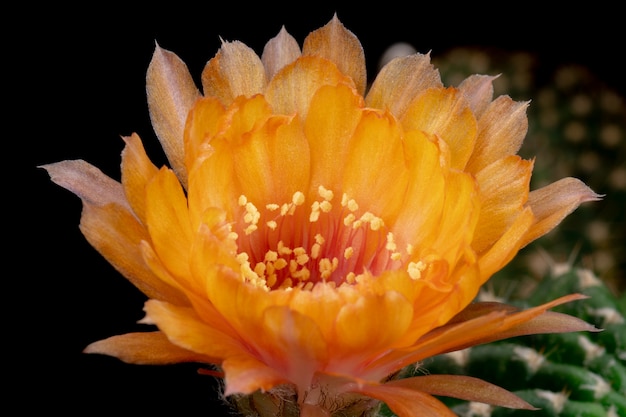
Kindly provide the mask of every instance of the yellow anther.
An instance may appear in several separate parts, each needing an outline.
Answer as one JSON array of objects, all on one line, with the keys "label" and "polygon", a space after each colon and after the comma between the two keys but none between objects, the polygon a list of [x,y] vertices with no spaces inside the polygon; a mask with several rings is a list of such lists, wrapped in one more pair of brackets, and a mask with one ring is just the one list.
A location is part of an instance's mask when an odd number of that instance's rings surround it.
[{"label": "yellow anther", "polygon": [[304,254],[306,254],[306,249],[302,247],[298,247],[293,249],[293,253],[297,256]]},{"label": "yellow anther", "polygon": [[259,262],[255,265],[254,272],[260,277],[265,275],[266,267],[265,263]]},{"label": "yellow anther", "polygon": [[289,255],[292,253],[292,249],[284,245],[283,240],[279,241],[277,245],[278,253],[282,255]]},{"label": "yellow anther", "polygon": [[309,256],[306,254],[301,254],[297,256],[296,261],[301,266],[306,264],[309,260]]},{"label": "yellow anther", "polygon": [[291,277],[296,278],[302,281],[307,281],[310,277],[310,272],[307,267],[303,267],[303,268],[293,273]]},{"label": "yellow anther", "polygon": [[312,204],[311,209],[311,213],[309,219],[310,222],[315,222],[319,219],[320,213],[320,203],[316,201]]},{"label": "yellow anther", "polygon": [[402,256],[400,252],[393,252],[390,257],[392,260],[397,261],[401,259],[401,255]]},{"label": "yellow anther", "polygon": [[271,229],[271,230],[275,230],[277,227],[277,222],[273,220],[269,220],[271,221],[266,222],[267,227]]},{"label": "yellow anther", "polygon": [[409,275],[412,279],[417,280],[421,278],[421,273],[426,267],[426,265],[421,261],[417,261],[419,262],[411,262],[408,264],[407,271]]},{"label": "yellow anther", "polygon": [[305,197],[303,193],[300,191],[298,191],[293,194],[292,201],[296,206],[302,205],[305,201]]},{"label": "yellow anther", "polygon": [[328,201],[325,200],[319,204],[320,209],[325,213],[327,213],[331,211],[332,209],[332,204]]},{"label": "yellow anther", "polygon": [[334,195],[334,193],[330,190],[326,189],[324,186],[320,185],[318,188],[318,194],[327,201],[331,201],[333,199]]},{"label": "yellow anther", "polygon": [[345,281],[349,284],[353,284],[357,281],[355,280],[356,274],[353,272],[349,272],[346,276]]},{"label": "yellow anther", "polygon": [[266,207],[269,211],[276,211],[280,206],[277,204],[267,204]]},{"label": "yellow anther", "polygon": [[281,210],[280,213],[283,217],[284,216],[289,212],[290,206],[289,204],[285,203],[281,206]]},{"label": "yellow anther", "polygon": [[347,205],[348,209],[352,212],[356,212],[354,211],[358,210],[359,206],[354,199],[349,199],[351,200],[347,201]]},{"label": "yellow anther", "polygon": [[247,253],[243,252],[236,255],[236,258],[239,263],[242,264],[248,261],[249,257]]},{"label": "yellow anther", "polygon": [[303,290],[308,291],[312,290],[314,285],[314,283],[312,282],[308,282],[303,286]]},{"label": "yellow anther", "polygon": [[394,241],[394,236],[392,232],[390,232],[387,234],[387,238],[386,249],[389,251],[396,251],[397,247],[396,243]]},{"label": "yellow anther", "polygon": [[238,238],[238,234],[235,232],[230,232],[228,235],[228,239],[230,239],[234,241],[236,241]]},{"label": "yellow anther", "polygon": [[341,201],[341,206],[344,207],[348,204],[348,201],[349,199],[346,193],[343,193]]},{"label": "yellow anther", "polygon": [[[359,219],[359,220],[354,221],[352,224],[352,228],[355,229],[360,228],[363,222],[363,221]],[[345,218],[344,221],[345,223]]]},{"label": "yellow anther", "polygon": [[354,248],[353,247],[349,247],[344,250],[344,257],[346,260],[351,258],[353,256],[354,252]]},{"label": "yellow anther", "polygon": [[411,244],[407,244],[407,246],[406,251],[408,255],[412,255],[414,251],[414,246]]},{"label": "yellow anther", "polygon": [[254,224],[252,224],[248,226],[244,231],[246,235],[249,235],[258,229],[258,226]]},{"label": "yellow anther", "polygon": [[319,233],[315,235],[315,241],[320,245],[322,245],[325,241],[324,237],[320,234]]},{"label": "yellow anther", "polygon": [[288,264],[288,263],[284,258],[280,258],[274,262],[273,265],[275,269],[276,270],[280,270],[285,268]]},{"label": "yellow anther", "polygon": [[298,267],[298,265],[296,261],[292,259],[292,260],[289,261],[289,271],[291,274],[295,273]]},{"label": "yellow anther", "polygon": [[271,250],[266,252],[265,257],[264,256],[265,261],[272,262],[276,261],[278,258],[278,253],[275,251],[271,251]]},{"label": "yellow anther", "polygon": [[349,214],[345,216],[343,222],[345,226],[349,226],[352,225],[355,220],[355,215],[351,213],[349,213]]},{"label": "yellow anther", "polygon": [[271,288],[272,287],[276,284],[277,280],[277,278],[276,274],[272,274],[268,276],[266,281],[266,285]]},{"label": "yellow anther", "polygon": [[238,202],[239,206],[245,206],[247,202],[247,199],[245,195],[240,195],[238,199]]},{"label": "yellow anther", "polygon": [[313,259],[317,259],[319,256],[321,249],[321,245],[318,243],[316,243],[312,245],[311,250],[311,258]]},{"label": "yellow anther", "polygon": [[379,217],[374,217],[370,222],[370,227],[372,231],[376,231],[380,229],[384,224],[383,220]]}]

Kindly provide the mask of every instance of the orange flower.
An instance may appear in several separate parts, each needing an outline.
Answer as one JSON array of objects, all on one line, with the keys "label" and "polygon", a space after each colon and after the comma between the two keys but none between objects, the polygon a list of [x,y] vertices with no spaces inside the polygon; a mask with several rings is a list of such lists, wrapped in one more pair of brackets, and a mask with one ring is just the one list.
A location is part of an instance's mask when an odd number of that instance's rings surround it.
[{"label": "orange flower", "polygon": [[155,167],[148,158],[137,134],[124,138],[120,184],[82,160],[45,165],[53,181],[77,194],[84,201],[80,229],[91,244],[148,297],[145,322],[156,325],[159,331],[116,336],[88,345],[86,352],[112,355],[131,363],[161,364],[190,361],[215,365],[225,380],[225,395],[280,389],[293,390],[302,415],[327,415],[342,403],[382,400],[399,416],[454,415],[433,395],[447,395],[509,407],[532,408],[529,404],[503,389],[463,376],[430,375],[389,381],[389,377],[401,368],[438,354],[521,334],[591,330],[595,328],[575,318],[547,311],[557,305],[584,297],[572,294],[524,312],[502,304],[472,302],[482,284],[527,244],[551,230],[580,203],[600,197],[577,179],[568,178],[529,193],[533,162],[516,156],[527,130],[526,102],[516,102],[507,96],[493,98],[492,76],[472,75],[457,87],[444,87],[427,54],[397,58],[383,68],[367,91],[365,60],[360,41],[334,17],[327,25],[311,33],[301,47],[284,29],[266,45],[261,58],[241,42],[226,42],[202,72],[202,94],[196,87],[185,65],[176,55],[157,46],[146,77],[150,117],[172,167]]}]

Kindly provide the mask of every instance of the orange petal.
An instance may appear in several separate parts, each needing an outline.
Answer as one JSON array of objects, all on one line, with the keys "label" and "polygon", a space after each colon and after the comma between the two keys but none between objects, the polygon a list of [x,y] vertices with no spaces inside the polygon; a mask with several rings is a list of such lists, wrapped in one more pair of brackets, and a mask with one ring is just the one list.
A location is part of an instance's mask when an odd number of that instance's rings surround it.
[{"label": "orange petal", "polygon": [[303,44],[302,55],[313,55],[320,56],[334,62],[342,73],[351,77],[355,84],[358,91],[362,96],[365,92],[367,78],[366,65],[364,53],[362,46],[358,38],[343,25],[335,14],[329,23],[322,27],[310,33],[306,38]]},{"label": "orange petal", "polygon": [[450,149],[451,157],[450,164],[452,168],[463,169],[472,153],[477,133],[477,122],[464,96],[457,88],[430,88],[421,94],[411,103],[402,117],[401,121],[405,130],[419,130],[433,134],[444,140]]},{"label": "orange petal", "polygon": [[402,387],[434,395],[456,398],[468,401],[474,401],[504,407],[516,409],[536,410],[536,408],[509,391],[477,378],[460,375],[426,375],[415,377],[393,380],[384,384],[391,387]]},{"label": "orange petal", "polygon": [[184,349],[219,360],[234,356],[249,355],[247,351],[239,341],[213,328],[201,321],[193,309],[185,307],[181,307],[155,300],[148,300],[145,304],[144,309],[146,316],[140,323],[155,324],[167,337],[170,342]]},{"label": "orange petal", "polygon": [[361,117],[362,98],[354,93],[351,89],[345,86],[321,88],[312,99],[309,111],[304,127],[306,137],[309,141],[312,173],[311,186],[314,193],[321,184],[330,189],[337,184],[341,184],[344,173],[344,168],[342,164],[338,164],[337,161],[345,161],[348,157],[350,139]]},{"label": "orange petal", "polygon": [[523,245],[527,244],[549,232],[555,227],[569,214],[584,202],[600,200],[603,196],[595,193],[581,181],[571,177],[562,179],[549,185],[530,192],[527,204],[532,210],[536,220],[524,238]]},{"label": "orange petal", "polygon": [[184,134],[185,154],[185,162],[189,176],[193,175],[193,172],[198,165],[211,154],[212,150],[208,145],[213,137],[216,135],[221,126],[226,109],[220,101],[213,97],[198,99],[190,112],[186,121]]},{"label": "orange petal", "polygon": [[520,148],[528,129],[528,121],[526,112],[529,102],[516,102],[507,96],[500,96],[490,104],[478,122],[479,131],[474,151],[465,170],[475,174],[491,163],[503,157],[516,154]]},{"label": "orange petal", "polygon": [[295,61],[301,54],[300,46],[294,37],[289,34],[283,26],[277,36],[269,40],[264,47],[261,59],[265,68],[268,80],[274,77],[275,74],[285,66]]},{"label": "orange petal", "polygon": [[415,54],[396,58],[383,67],[376,77],[366,97],[366,106],[390,111],[394,116],[401,119],[409,105],[419,94],[431,87],[442,87],[442,83],[438,72],[431,63],[429,55]]},{"label": "orange petal", "polygon": [[186,362],[219,363],[218,359],[213,358],[184,349],[176,345],[172,344],[162,332],[150,332],[130,333],[111,337],[92,343],[85,348],[84,353],[97,354],[103,354],[113,356],[125,362],[135,364],[162,365]]},{"label": "orange petal", "polygon": [[284,376],[264,363],[251,356],[242,355],[230,356],[223,362],[222,367],[225,373],[225,383],[224,396],[228,396],[234,394],[250,394],[258,390],[265,391],[269,390],[277,385],[285,383],[291,383]]},{"label": "orange petal", "polygon": [[403,335],[413,319],[413,308],[410,302],[396,291],[388,291],[380,295],[370,294],[361,295],[358,299],[346,304],[340,311],[336,319],[336,339],[338,347],[346,350],[342,353],[347,355],[351,352],[373,352],[393,343]]},{"label": "orange petal", "polygon": [[264,362],[268,363],[273,369],[278,370],[293,383],[300,387],[309,386],[315,372],[324,367],[328,359],[329,352],[328,347],[318,327],[312,318],[284,306],[275,306],[264,310],[259,330],[263,335],[265,351],[261,353],[265,358]]},{"label": "orange petal", "polygon": [[122,161],[121,165],[122,183],[124,187],[125,194],[134,212],[143,224],[146,225],[145,210],[146,184],[158,173],[158,168],[150,161],[145,152],[142,142],[137,134],[134,134],[129,137],[123,137],[126,145],[122,153]]},{"label": "orange petal", "polygon": [[[347,145],[348,152],[342,164],[336,164],[343,173],[343,189],[349,197],[384,219],[388,221],[388,216],[395,216],[403,202],[408,180],[408,174],[401,136],[401,130],[391,114],[377,111],[365,110]],[[387,198],[378,198],[383,194]]]},{"label": "orange petal", "polygon": [[147,71],[146,87],[149,111],[152,125],[170,163],[172,168],[185,187],[187,183],[187,174],[184,162],[183,137],[185,122],[189,111],[200,94],[193,80],[185,63],[175,54],[156,45],[155,50]]},{"label": "orange petal", "polygon": [[137,220],[132,214],[117,205],[113,204],[101,207],[85,203],[81,219],[80,229],[92,246],[135,286],[150,298],[166,301],[183,305],[188,305],[189,301],[180,291],[163,280],[150,269],[144,260],[141,248],[141,243],[149,239],[146,229]]},{"label": "orange petal", "polygon": [[527,208],[518,215],[510,226],[488,250],[479,256],[479,264],[482,278],[481,285],[497,271],[507,264],[515,255],[522,246],[522,240],[531,226],[534,219],[532,212]]},{"label": "orange petal", "polygon": [[[347,76],[341,73],[333,62],[316,56],[302,56],[291,64],[284,67],[275,76],[268,85],[265,95],[275,114],[293,115],[297,113],[302,120],[306,117],[312,97],[321,86],[328,85],[334,86],[341,84],[353,86],[353,81]],[[334,108],[329,108],[326,112],[331,112]]]},{"label": "orange petal", "polygon": [[527,200],[533,162],[522,159],[518,156],[513,155],[499,159],[480,171],[476,176],[479,186],[481,197],[481,209],[475,236],[471,246],[479,253],[495,242],[505,231],[519,214]]},{"label": "orange petal", "polygon": [[146,216],[149,227],[149,232],[154,249],[163,263],[172,274],[179,277],[186,277],[189,273],[189,253],[193,238],[186,199],[182,188],[172,171],[164,167],[158,173],[147,188],[146,209]]},{"label": "orange petal", "polygon": [[201,80],[205,97],[217,97],[223,104],[228,105],[238,96],[250,97],[263,92],[267,84],[265,69],[261,60],[253,50],[240,41],[223,42],[219,52],[206,64],[201,76]]}]

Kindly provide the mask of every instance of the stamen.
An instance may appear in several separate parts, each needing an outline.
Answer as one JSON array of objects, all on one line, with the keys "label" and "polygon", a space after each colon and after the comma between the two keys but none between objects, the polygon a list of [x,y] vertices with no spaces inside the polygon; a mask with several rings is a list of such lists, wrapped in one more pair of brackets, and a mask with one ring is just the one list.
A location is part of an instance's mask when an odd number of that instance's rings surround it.
[{"label": "stamen", "polygon": [[421,272],[425,270],[426,269],[426,265],[423,261],[419,261],[417,262],[411,262],[408,264],[407,271],[409,275],[412,279],[417,280],[421,278]]}]

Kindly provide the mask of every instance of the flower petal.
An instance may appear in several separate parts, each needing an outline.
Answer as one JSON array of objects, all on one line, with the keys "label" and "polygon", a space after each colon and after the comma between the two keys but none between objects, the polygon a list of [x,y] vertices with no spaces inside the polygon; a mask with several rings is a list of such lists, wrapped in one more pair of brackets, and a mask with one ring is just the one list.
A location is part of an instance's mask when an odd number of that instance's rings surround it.
[{"label": "flower petal", "polygon": [[478,122],[479,131],[474,151],[465,170],[471,173],[476,173],[491,163],[503,157],[516,154],[520,148],[528,129],[528,121],[526,112],[529,102],[516,102],[507,96],[500,96],[490,104]]},{"label": "flower petal", "polygon": [[187,174],[184,162],[183,137],[185,122],[189,111],[200,94],[185,63],[175,54],[156,45],[155,50],[147,71],[146,82],[146,89],[150,116],[153,128],[174,171],[185,187],[187,183]]},{"label": "flower petal", "polygon": [[264,47],[261,59],[265,68],[268,80],[274,77],[275,74],[285,66],[295,61],[301,54],[300,46],[294,37],[289,34],[283,26],[279,32],[278,35],[268,41]]},{"label": "flower petal", "polygon": [[201,76],[204,96],[218,98],[223,104],[228,105],[238,96],[250,97],[263,92],[267,84],[265,69],[261,60],[253,50],[243,43],[238,41],[228,42],[223,41],[219,51],[206,65]]},{"label": "flower petal", "polygon": [[92,343],[85,348],[84,353],[97,354],[103,354],[113,356],[127,363],[140,364],[160,365],[187,362],[216,363],[217,359],[184,349],[171,343],[161,331],[150,332],[130,333],[114,336]]},{"label": "flower petal", "polygon": [[412,100],[424,91],[432,87],[443,87],[439,73],[430,62],[430,55],[416,54],[408,56],[395,58],[382,68],[376,77],[366,96],[366,106],[391,111],[397,118],[401,119]]},{"label": "flower petal", "polygon": [[470,76],[460,83],[458,89],[465,95],[476,118],[480,118],[492,100],[494,91],[493,82],[499,76],[482,75],[476,74]]},{"label": "flower petal", "polygon": [[310,33],[305,39],[303,46],[303,55],[314,55],[323,57],[335,63],[343,74],[346,74],[352,78],[358,92],[363,95],[365,92],[367,77],[365,57],[363,49],[359,40],[353,33],[346,29],[335,14],[329,23],[322,27]]},{"label": "flower petal", "polygon": [[142,142],[137,134],[134,134],[129,137],[123,137],[126,145],[122,153],[122,161],[121,165],[122,177],[122,184],[124,188],[125,194],[131,206],[133,211],[144,225],[146,224],[145,209],[146,188],[147,184],[158,172],[158,168],[150,161],[145,152]]},{"label": "flower petal", "polygon": [[51,180],[58,185],[72,192],[85,201],[95,205],[101,206],[111,203],[115,203],[130,210],[130,207],[126,198],[121,184],[107,176],[99,169],[88,163],[82,160],[67,160],[59,162],[40,166],[46,170],[50,176]]},{"label": "flower petal", "polygon": [[468,376],[458,375],[426,375],[389,381],[385,385],[392,387],[403,387],[430,394],[439,396],[443,396],[484,403],[509,408],[531,410],[536,410],[536,408],[514,394],[504,389],[480,379]]},{"label": "flower petal", "polygon": [[431,395],[425,392],[399,386],[392,386],[388,384],[354,384],[354,388],[349,391],[357,392],[382,401],[396,414],[400,417],[458,417],[445,404]]},{"label": "flower petal", "polygon": [[450,164],[452,168],[463,169],[472,153],[477,133],[477,122],[464,95],[456,88],[429,88],[415,99],[408,107],[401,120],[402,124],[405,129],[424,131],[436,135],[446,142],[450,150],[451,156]]},{"label": "flower petal", "polygon": [[542,236],[550,231],[583,202],[594,201],[600,200],[603,196],[598,194],[593,191],[581,181],[575,178],[564,178],[549,185],[530,192],[527,205],[531,207],[536,220],[524,238],[524,245]]}]

